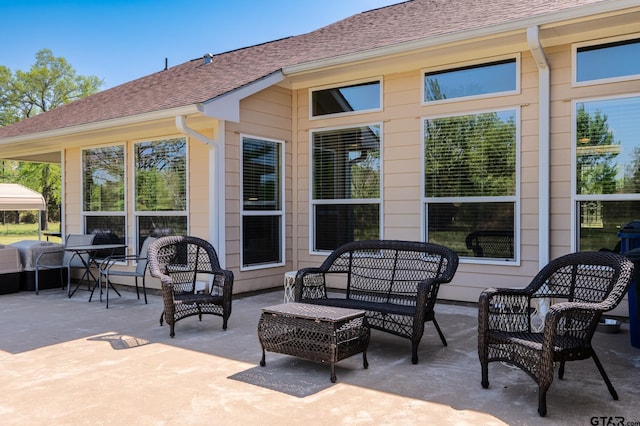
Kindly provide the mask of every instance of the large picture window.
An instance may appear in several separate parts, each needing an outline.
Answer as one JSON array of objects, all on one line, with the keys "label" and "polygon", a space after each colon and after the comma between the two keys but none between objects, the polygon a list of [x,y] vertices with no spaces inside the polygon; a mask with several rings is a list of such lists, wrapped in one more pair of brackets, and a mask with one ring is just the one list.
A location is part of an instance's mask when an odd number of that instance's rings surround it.
[{"label": "large picture window", "polygon": [[504,60],[449,69],[424,72],[424,93],[423,102],[429,102],[440,101],[458,98],[502,95],[510,93],[515,93],[518,89],[518,71],[516,58],[509,58]]},{"label": "large picture window", "polygon": [[95,234],[94,243],[99,244],[117,243],[122,244],[126,243],[125,200],[125,151],[123,145],[85,149],[82,152],[82,201],[84,221],[84,229],[87,234]]},{"label": "large picture window", "polygon": [[312,198],[311,202],[313,226],[312,250],[321,252],[330,251],[347,242],[369,239],[379,239],[381,235],[381,156],[380,125],[365,126],[317,131],[312,132]]},{"label": "large picture window", "polygon": [[640,208],[640,141],[637,136],[640,132],[640,95],[621,98],[575,102],[575,182],[576,216],[578,224],[577,239],[578,250],[598,250],[602,248],[615,249],[618,239],[616,235],[620,226],[638,218],[637,212]]},{"label": "large picture window", "polygon": [[[517,256],[515,238],[517,211],[517,113],[514,109],[465,115],[424,119],[424,193],[427,241],[453,248],[460,256],[490,258],[496,260],[516,261]],[[480,236],[493,247],[478,250],[477,246]]]},{"label": "large picture window", "polygon": [[578,83],[601,83],[606,80],[612,81],[633,78],[640,78],[640,38],[628,40],[617,40],[595,45],[584,45],[575,47],[575,63],[574,70],[575,76],[574,80]]},{"label": "large picture window", "polygon": [[372,81],[368,82],[336,87],[316,89],[311,91],[311,116],[314,117],[329,115],[380,110],[382,102],[381,99],[381,85],[380,81]]},{"label": "large picture window", "polygon": [[187,229],[187,144],[185,138],[175,138],[134,143],[135,210],[138,239],[140,244],[148,236],[158,237],[168,235],[186,235]]},{"label": "large picture window", "polygon": [[284,246],[283,171],[283,142],[243,136],[242,141],[242,225],[242,264],[244,268],[251,267],[280,265],[284,263]]}]

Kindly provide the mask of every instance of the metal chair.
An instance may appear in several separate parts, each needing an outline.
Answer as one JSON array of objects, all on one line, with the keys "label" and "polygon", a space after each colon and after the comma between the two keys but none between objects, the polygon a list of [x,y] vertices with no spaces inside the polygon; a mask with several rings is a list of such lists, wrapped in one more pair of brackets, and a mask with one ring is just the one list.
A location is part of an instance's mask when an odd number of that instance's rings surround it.
[{"label": "metal chair", "polygon": [[231,313],[232,290],[234,277],[232,271],[222,269],[214,248],[208,241],[192,236],[167,236],[159,238],[150,245],[148,255],[149,269],[152,276],[161,280],[164,309],[160,319],[160,325],[165,319],[170,328],[170,336],[175,337],[175,323],[184,318],[195,315],[201,320],[203,314],[217,315],[223,317],[223,329],[227,328],[228,319]]},{"label": "metal chair", "polygon": [[[64,282],[63,271],[67,270],[67,295],[71,297],[70,287],[71,279],[71,268],[79,268],[86,269],[85,265],[89,260],[88,254],[80,254],[63,250],[59,250],[40,253],[36,259],[35,282],[35,293],[38,294],[39,290],[39,270],[60,269],[60,282]],[[95,235],[91,234],[69,234],[66,238],[65,243],[65,247],[92,245]]]},{"label": "metal chair", "polygon": [[[110,276],[134,277],[136,289],[137,298],[140,299],[138,278],[142,278],[142,287],[144,296],[145,304],[147,304],[146,284],[146,274],[148,263],[148,251],[149,245],[157,239],[154,237],[147,237],[143,243],[139,255],[112,255],[107,257],[100,263],[99,270],[99,278],[100,288],[102,288],[103,276],[105,280],[106,296],[106,307],[108,310],[109,304],[109,288],[113,286],[110,279]],[[112,269],[113,265],[131,261],[136,262],[136,270],[122,269]],[[117,291],[114,286],[114,290],[120,295]]]},{"label": "metal chair", "polygon": [[[566,362],[592,358],[612,397],[617,400],[618,396],[592,346],[591,341],[602,313],[615,308],[622,299],[632,279],[633,263],[621,255],[607,252],[580,252],[563,256],[552,261],[540,271],[525,289],[485,289],[479,297],[478,350],[482,372],[482,387],[488,388],[488,362],[501,361],[523,369],[538,385],[538,414],[543,417],[547,414],[546,393],[554,378],[554,363],[559,363],[558,378],[563,379]],[[536,320],[544,325],[543,331],[536,331]],[[546,314],[535,307],[549,305]]]}]

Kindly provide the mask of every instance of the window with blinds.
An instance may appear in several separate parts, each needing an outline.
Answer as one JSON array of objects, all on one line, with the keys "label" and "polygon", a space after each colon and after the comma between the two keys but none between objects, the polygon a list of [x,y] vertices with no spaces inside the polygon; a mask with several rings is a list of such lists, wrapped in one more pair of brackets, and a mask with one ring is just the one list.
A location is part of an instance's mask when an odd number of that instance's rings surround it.
[{"label": "window with blinds", "polygon": [[125,208],[125,158],[123,145],[86,149],[82,150],[83,190],[83,212],[124,212]]},{"label": "window with blinds", "polygon": [[138,227],[137,233],[140,241],[144,240],[147,236],[186,235],[187,228],[187,143],[185,138],[173,138],[167,139],[141,142],[134,144],[134,190],[136,223]]},{"label": "window with blinds", "polygon": [[575,170],[575,195],[578,229],[576,233],[578,237],[577,248],[582,251],[589,250],[614,249],[619,240],[616,234],[621,226],[637,218],[637,213],[640,207],[640,141],[637,136],[640,132],[640,96],[635,96],[575,102],[574,118],[575,122],[574,158]]},{"label": "window with blinds", "polygon": [[515,226],[517,215],[517,110],[507,110],[474,114],[428,119],[424,119],[424,192],[427,241],[451,247],[461,256],[489,257],[501,260],[514,261],[517,255],[507,242],[502,251],[485,250],[483,255],[467,246],[467,240],[479,234],[496,236],[501,235],[515,247]]},{"label": "window with blinds", "polygon": [[316,131],[312,132],[312,216],[314,233],[312,251],[330,251],[347,242],[369,239],[379,239],[381,234],[381,172],[381,125],[376,125]]},{"label": "window with blinds", "polygon": [[241,173],[242,189],[241,230],[242,238],[241,242],[242,264],[243,268],[253,268],[276,265],[284,263],[284,254],[283,163],[283,142],[247,136],[242,136],[242,162]]},{"label": "window with blinds", "polygon": [[[115,145],[113,146],[101,147],[82,150],[82,198],[84,229],[86,234],[95,234],[94,242],[98,244],[117,243],[121,244],[126,242],[125,191],[126,184],[125,179],[125,152],[124,145]],[[120,250],[117,254],[124,254],[124,250]]]}]

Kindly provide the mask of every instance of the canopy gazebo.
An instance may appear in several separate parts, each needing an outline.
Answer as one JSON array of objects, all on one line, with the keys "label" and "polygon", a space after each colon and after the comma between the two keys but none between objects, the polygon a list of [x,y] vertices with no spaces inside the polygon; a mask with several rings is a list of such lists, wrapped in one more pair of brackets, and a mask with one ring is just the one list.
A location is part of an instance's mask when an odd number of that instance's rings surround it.
[{"label": "canopy gazebo", "polygon": [[[38,210],[42,211],[46,209],[46,204],[44,198],[41,194],[22,185],[13,183],[0,183],[0,211]],[[38,213],[38,238],[41,239],[41,215]]]}]

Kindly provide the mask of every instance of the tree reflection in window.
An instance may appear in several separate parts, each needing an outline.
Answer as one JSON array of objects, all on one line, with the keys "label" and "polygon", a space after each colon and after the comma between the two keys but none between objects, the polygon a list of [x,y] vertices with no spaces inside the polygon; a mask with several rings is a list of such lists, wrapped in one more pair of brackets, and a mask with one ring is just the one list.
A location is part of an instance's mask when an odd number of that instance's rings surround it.
[{"label": "tree reflection in window", "polygon": [[139,143],[135,145],[136,183],[136,211],[186,211],[186,140],[182,138],[177,138]]}]

